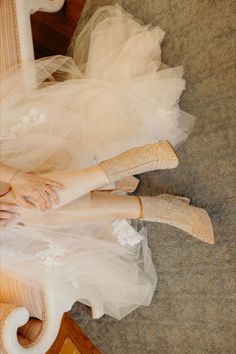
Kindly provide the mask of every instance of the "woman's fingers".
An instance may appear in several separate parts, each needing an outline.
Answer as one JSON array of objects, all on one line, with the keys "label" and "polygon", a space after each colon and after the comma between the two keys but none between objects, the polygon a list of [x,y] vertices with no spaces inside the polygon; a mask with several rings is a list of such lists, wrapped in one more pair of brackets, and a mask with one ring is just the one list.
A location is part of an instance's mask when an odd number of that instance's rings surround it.
[{"label": "woman's fingers", "polygon": [[51,187],[47,186],[46,189],[46,191],[48,194],[52,199],[55,204],[58,204],[59,202],[59,198],[57,194]]},{"label": "woman's fingers", "polygon": [[9,204],[1,203],[0,201],[0,211],[4,211],[13,212],[11,213],[17,212],[18,208],[18,206],[13,204]]},{"label": "woman's fingers", "polygon": [[59,199],[53,188],[63,189],[64,187],[60,182],[54,181],[50,179],[39,176],[32,173],[25,173],[19,170],[19,173],[15,174],[12,179],[11,184],[12,192],[17,199],[20,205],[26,208],[30,208],[35,207],[43,211],[51,208],[52,202],[58,203]]},{"label": "woman's fingers", "polygon": [[59,204],[59,198],[52,186],[56,188],[62,189],[64,188],[62,184],[57,182],[45,179],[45,180],[41,179],[43,180],[39,183],[35,182],[30,186],[23,191],[19,187],[18,191],[13,189],[13,193],[14,193],[17,200],[20,205],[26,208],[31,208],[35,207],[43,211],[50,209],[52,205],[52,200],[55,204]]},{"label": "woman's fingers", "polygon": [[53,190],[52,186],[56,188],[63,189],[64,187],[61,183],[50,180],[43,180],[43,184],[40,186],[35,186],[33,191],[34,192],[29,195],[38,203],[40,209],[43,211],[50,209],[52,205],[52,200],[55,204],[59,204],[59,199],[58,194]]},{"label": "woman's fingers", "polygon": [[23,207],[26,208],[30,209],[34,208],[34,205],[26,200],[24,197],[17,195],[15,197],[17,202]]},{"label": "woman's fingers", "polygon": [[62,189],[64,188],[63,184],[60,183],[55,181],[49,180],[44,180],[44,183],[50,186],[56,187],[57,188]]},{"label": "woman's fingers", "polygon": [[11,220],[19,216],[19,214],[17,213],[15,213],[7,211],[1,210],[0,213],[0,220],[5,219],[9,219],[7,220],[11,219]]},{"label": "woman's fingers", "polygon": [[15,205],[0,203],[0,227],[5,227],[9,224],[15,219],[18,217],[19,217],[19,213],[16,213],[17,208],[16,207]]},{"label": "woman's fingers", "polygon": [[[41,196],[40,198],[40,202],[38,201],[39,197],[39,193],[34,192],[29,194],[23,195],[15,195],[16,200],[22,207],[30,209],[35,208],[35,207],[40,210],[45,210],[45,203],[42,198]],[[31,196],[34,195],[34,197]]]},{"label": "woman's fingers", "polygon": [[24,195],[22,195],[16,194],[15,196],[17,201],[22,207],[31,209],[35,207],[43,212],[51,207],[51,201],[49,196],[47,192],[43,190],[39,190],[35,189],[24,193]]},{"label": "woman's fingers", "polygon": [[47,204],[43,197],[42,196],[40,191],[37,191],[33,193],[28,197],[27,195],[27,200],[34,205],[35,205],[36,208],[42,210],[40,211],[45,211],[47,208]]},{"label": "woman's fingers", "polygon": [[45,205],[45,209],[50,209],[52,205],[52,202],[47,192],[46,188],[45,186],[45,190],[41,190],[40,193],[41,197],[44,201]]}]

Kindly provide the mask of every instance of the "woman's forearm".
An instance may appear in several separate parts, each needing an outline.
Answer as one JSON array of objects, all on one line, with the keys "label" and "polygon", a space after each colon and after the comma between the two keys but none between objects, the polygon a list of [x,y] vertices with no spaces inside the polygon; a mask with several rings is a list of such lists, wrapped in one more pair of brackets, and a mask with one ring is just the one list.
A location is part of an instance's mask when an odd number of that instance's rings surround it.
[{"label": "woman's forearm", "polygon": [[[16,201],[22,206],[27,208],[29,203],[30,203],[43,211],[49,208],[58,208],[73,201],[74,200],[94,190],[107,184],[108,183],[106,175],[100,167],[93,167],[79,171],[69,172],[64,171],[35,176],[26,174],[18,181],[20,176],[16,174],[19,170],[13,168],[2,164],[0,166],[0,180],[8,183],[12,185],[12,194],[16,197]],[[48,194],[48,185],[50,182],[55,189],[54,194],[56,193],[60,201],[48,204],[48,207],[40,204],[41,199],[44,201],[41,197],[43,192]],[[56,185],[63,185],[64,189],[58,189]],[[49,194],[45,195],[49,198]]]}]

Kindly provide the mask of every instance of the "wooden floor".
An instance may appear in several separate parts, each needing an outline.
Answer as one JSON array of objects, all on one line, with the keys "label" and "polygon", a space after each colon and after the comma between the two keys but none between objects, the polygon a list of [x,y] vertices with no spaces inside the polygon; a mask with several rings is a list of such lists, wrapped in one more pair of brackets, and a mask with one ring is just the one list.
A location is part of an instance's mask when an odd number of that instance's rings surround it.
[{"label": "wooden floor", "polygon": [[85,334],[69,315],[68,313],[65,313],[62,320],[60,329],[57,337],[52,347],[46,354],[102,354],[93,344]]},{"label": "wooden floor", "polygon": [[31,16],[32,29],[33,35],[35,55],[36,59],[41,57],[59,54],[65,55],[70,41],[83,8],[85,0],[66,0],[65,4],[60,12],[54,13],[49,13],[37,12]]}]

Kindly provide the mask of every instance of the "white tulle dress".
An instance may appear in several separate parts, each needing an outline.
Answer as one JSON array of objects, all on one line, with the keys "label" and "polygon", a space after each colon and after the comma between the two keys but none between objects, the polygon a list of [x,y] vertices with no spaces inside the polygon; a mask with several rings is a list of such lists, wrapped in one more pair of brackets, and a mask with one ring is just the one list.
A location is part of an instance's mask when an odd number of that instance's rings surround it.
[{"label": "white tulle dress", "polygon": [[[97,10],[75,41],[74,58],[59,56],[44,58],[12,70],[2,82],[1,105],[1,162],[26,171],[44,172],[79,169],[93,165],[135,146],[167,139],[175,146],[184,141],[188,136],[194,124],[194,117],[181,111],[178,104],[181,93],[186,85],[182,77],[183,71],[181,67],[169,68],[161,63],[161,51],[160,46],[165,33],[158,27],[145,25],[117,6],[104,6]],[[29,216],[24,225],[13,225],[1,232],[1,266],[34,283],[65,294],[88,305],[98,304],[104,313],[120,319],[141,305],[150,305],[156,285],[156,273],[152,262],[145,229],[142,225],[134,225],[126,220],[110,222],[80,223],[75,219],[78,208],[89,207],[90,199],[88,195],[56,211],[42,215],[35,220]]]}]

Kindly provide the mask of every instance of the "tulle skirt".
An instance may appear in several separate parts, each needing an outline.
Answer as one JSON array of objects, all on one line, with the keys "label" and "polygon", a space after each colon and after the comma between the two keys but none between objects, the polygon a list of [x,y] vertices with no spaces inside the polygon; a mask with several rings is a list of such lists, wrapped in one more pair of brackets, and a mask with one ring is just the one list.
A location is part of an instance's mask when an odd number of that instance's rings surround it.
[{"label": "tulle skirt", "polygon": [[[188,137],[194,124],[194,117],[180,110],[178,102],[185,85],[182,67],[169,68],[161,63],[161,51],[160,46],[165,33],[158,27],[145,25],[116,5],[99,8],[75,40],[74,57],[57,56],[41,59],[11,70],[3,80],[1,91],[1,162],[20,169],[39,173],[86,168],[133,147],[168,139],[176,147]],[[141,223],[132,224],[126,220],[107,222],[81,223],[76,220],[77,208],[89,208],[91,196],[87,195],[55,211],[38,215],[36,219],[29,214],[24,225],[13,225],[1,232],[1,266],[41,287],[47,287],[90,305],[99,304],[104,313],[120,319],[139,306],[150,304],[156,285],[156,275],[147,241],[146,229]]]}]

